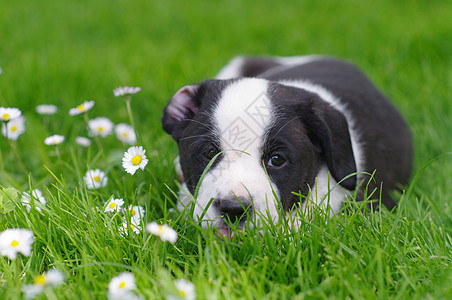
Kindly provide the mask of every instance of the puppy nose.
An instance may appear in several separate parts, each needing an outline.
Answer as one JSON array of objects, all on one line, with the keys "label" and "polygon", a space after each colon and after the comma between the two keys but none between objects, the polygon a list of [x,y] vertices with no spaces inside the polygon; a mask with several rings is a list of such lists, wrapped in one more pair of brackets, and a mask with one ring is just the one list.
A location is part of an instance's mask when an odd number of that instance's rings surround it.
[{"label": "puppy nose", "polygon": [[251,202],[248,200],[240,198],[239,199],[235,198],[229,199],[215,199],[214,204],[220,213],[225,219],[229,219],[231,222],[235,223],[236,221],[240,221],[246,218],[247,213],[251,208]]}]

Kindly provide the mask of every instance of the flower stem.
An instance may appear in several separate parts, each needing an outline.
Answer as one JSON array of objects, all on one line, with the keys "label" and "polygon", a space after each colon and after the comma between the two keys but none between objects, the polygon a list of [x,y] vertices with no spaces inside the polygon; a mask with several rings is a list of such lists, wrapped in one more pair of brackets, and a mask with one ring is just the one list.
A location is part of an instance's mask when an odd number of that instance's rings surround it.
[{"label": "flower stem", "polygon": [[163,249],[162,253],[160,253],[160,254],[162,258],[162,267],[165,267],[165,263],[167,255],[167,243],[160,243],[162,244],[161,246]]},{"label": "flower stem", "polygon": [[5,133],[4,131],[6,139],[8,140],[8,121],[4,122],[2,124],[2,130],[4,125],[5,131]]},{"label": "flower stem", "polygon": [[61,162],[61,157],[58,145],[55,147],[55,148],[58,159],[58,162]]},{"label": "flower stem", "polygon": [[8,138],[8,142],[16,158],[16,161],[19,166],[24,172],[27,176],[29,172],[28,171],[23,164],[21,159],[17,151],[16,143],[15,142],[11,142]]},{"label": "flower stem", "polygon": [[89,119],[87,113],[83,113],[83,116],[85,121],[88,127],[89,121]]},{"label": "flower stem", "polygon": [[15,142],[12,142],[8,137],[8,122],[10,121],[3,122],[2,127],[2,129],[4,125],[5,130],[4,134],[13,152],[16,157],[16,160],[18,164],[22,169],[25,173],[27,176],[28,172],[28,171],[24,166],[19,155],[18,155],[16,146]]},{"label": "flower stem", "polygon": [[132,126],[132,127],[136,128],[134,127],[134,123],[131,107],[131,103],[130,105],[131,100],[131,96],[128,96],[124,98],[126,103],[127,110],[130,122]]},{"label": "flower stem", "polygon": [[21,267],[21,259],[18,257],[17,256],[15,260],[14,258],[15,266],[15,279],[16,283],[20,283]]},{"label": "flower stem", "polygon": [[[94,136],[94,139],[98,147],[99,151],[99,152],[103,153],[103,147],[100,141],[98,136]],[[88,131],[89,129],[89,119],[87,113],[83,113],[84,119],[88,127]]]},{"label": "flower stem", "polygon": [[135,127],[132,113],[131,104],[131,97],[130,95],[124,98],[126,103],[127,111],[129,117],[130,123],[134,130],[137,137],[138,139],[138,133]]},{"label": "flower stem", "polygon": [[94,139],[98,147],[100,152],[103,153],[103,147],[98,136],[95,136]]},{"label": "flower stem", "polygon": [[43,126],[46,131],[48,131],[49,125],[49,118],[46,114],[43,118]]},{"label": "flower stem", "polygon": [[148,167],[146,166],[145,168],[151,176],[153,179],[156,184],[157,182],[157,181],[155,177]]}]

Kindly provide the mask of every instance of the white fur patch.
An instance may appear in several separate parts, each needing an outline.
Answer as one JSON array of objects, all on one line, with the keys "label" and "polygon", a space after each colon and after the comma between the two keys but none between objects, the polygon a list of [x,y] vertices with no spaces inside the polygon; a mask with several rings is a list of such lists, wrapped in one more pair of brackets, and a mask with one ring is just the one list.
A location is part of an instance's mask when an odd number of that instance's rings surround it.
[{"label": "white fur patch", "polygon": [[330,174],[327,167],[325,166],[320,169],[320,170],[316,177],[315,185],[311,189],[311,194],[309,199],[303,203],[302,208],[302,212],[306,211],[306,206],[312,204],[320,206],[325,212],[328,206],[334,214],[338,212],[342,207],[342,203],[345,199],[345,197],[350,192],[338,184]]},{"label": "white fur patch", "polygon": [[228,79],[241,77],[243,76],[241,70],[241,69],[246,58],[245,56],[236,56],[228,62],[228,64],[221,69],[218,73],[215,78],[218,79]]},{"label": "white fur patch", "polygon": [[276,74],[285,70],[290,69],[296,66],[305,64],[325,58],[325,56],[317,55],[308,55],[304,56],[282,57],[274,57],[273,60],[282,65],[270,69],[266,71],[259,75],[261,77],[267,77]]},{"label": "white fur patch", "polygon": [[301,215],[308,217],[319,209],[324,212],[326,218],[331,218],[334,214],[338,213],[346,196],[351,194],[350,192],[338,184],[330,174],[326,165],[320,169],[320,170],[316,177],[315,185],[311,189],[310,197],[304,201],[301,208],[292,210],[291,212],[286,214],[288,218],[292,230],[298,230],[301,224]]}]

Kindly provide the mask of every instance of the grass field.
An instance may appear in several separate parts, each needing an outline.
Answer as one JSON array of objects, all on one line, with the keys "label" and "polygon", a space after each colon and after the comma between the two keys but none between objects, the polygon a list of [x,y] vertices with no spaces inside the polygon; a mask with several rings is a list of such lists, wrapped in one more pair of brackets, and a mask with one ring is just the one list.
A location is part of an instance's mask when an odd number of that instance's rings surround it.
[{"label": "grass field", "polygon": [[[15,260],[0,256],[0,299],[21,299],[26,284],[32,284],[37,276],[53,267],[64,272],[66,279],[62,285],[45,291],[41,299],[106,299],[110,280],[122,272],[131,271],[136,279],[136,294],[147,299],[160,299],[176,293],[174,280],[182,278],[194,283],[198,299],[313,299],[336,298],[375,299],[450,299],[452,295],[452,154],[452,109],[452,12],[449,1],[236,1],[100,1],[43,1],[21,0],[2,4],[0,11],[0,106],[20,108],[26,119],[26,131],[14,142],[0,136],[0,187],[26,192],[33,188],[39,188],[48,202],[41,212],[32,207],[29,214],[17,199],[0,201],[0,233],[8,228],[26,228],[33,231],[35,239],[30,257],[20,254]],[[370,214],[339,214],[325,224],[325,216],[318,212],[303,221],[299,232],[287,232],[284,225],[269,225],[262,237],[255,230],[232,241],[220,241],[212,231],[203,231],[198,224],[170,210],[175,207],[177,187],[173,161],[177,154],[176,144],[161,130],[160,121],[163,107],[174,92],[184,85],[211,77],[232,57],[237,54],[296,55],[313,53],[328,54],[354,61],[391,98],[406,118],[413,132],[415,147],[413,182],[404,195],[398,195],[399,209],[392,213],[384,210]],[[131,176],[121,166],[122,155],[128,148],[112,135],[100,140],[103,152],[95,142],[87,149],[76,146],[75,136],[88,136],[83,116],[68,116],[68,110],[87,100],[95,100],[95,107],[88,112],[89,117],[106,116],[115,123],[130,122],[124,101],[113,96],[113,89],[124,84],[143,88],[130,102],[138,135],[138,145],[144,146],[149,162],[146,169]],[[141,205],[145,210],[140,233],[121,234],[122,222],[120,215],[94,210],[96,206],[103,207],[111,197],[124,199],[126,204]],[[168,224],[179,233],[177,244],[163,242],[142,228],[151,221]],[[104,170],[109,178],[107,187],[88,191],[82,179],[87,170],[97,168]],[[56,104],[60,112],[47,118],[36,113],[36,104]],[[63,134],[67,138],[58,149],[44,144],[44,138],[54,134]]]}]

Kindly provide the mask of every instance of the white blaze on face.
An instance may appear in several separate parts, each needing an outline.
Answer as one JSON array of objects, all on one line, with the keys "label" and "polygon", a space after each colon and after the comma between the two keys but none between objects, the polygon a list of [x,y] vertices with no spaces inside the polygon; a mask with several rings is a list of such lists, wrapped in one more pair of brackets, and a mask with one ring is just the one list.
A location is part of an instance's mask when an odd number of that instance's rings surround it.
[{"label": "white blaze on face", "polygon": [[[272,122],[271,104],[267,96],[268,83],[264,80],[258,79],[243,79],[232,84],[225,89],[215,110],[213,116],[214,121],[219,133],[221,133],[220,140],[221,151],[224,151],[221,159],[217,165],[207,173],[200,187],[195,214],[200,215],[211,198],[222,199],[236,196],[248,199],[251,197],[255,211],[267,215],[266,210],[268,209],[272,217],[277,221],[276,201],[273,195],[272,187],[278,196],[277,188],[268,178],[262,165],[262,156],[261,149],[264,142],[266,131]],[[204,220],[214,220],[219,217],[214,208],[210,205]]]}]

